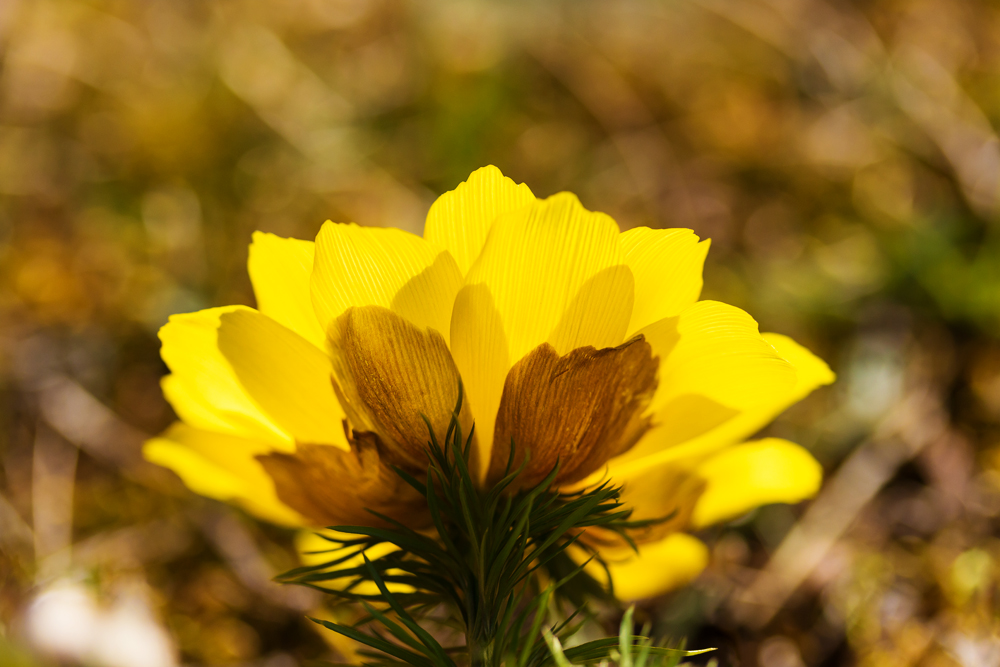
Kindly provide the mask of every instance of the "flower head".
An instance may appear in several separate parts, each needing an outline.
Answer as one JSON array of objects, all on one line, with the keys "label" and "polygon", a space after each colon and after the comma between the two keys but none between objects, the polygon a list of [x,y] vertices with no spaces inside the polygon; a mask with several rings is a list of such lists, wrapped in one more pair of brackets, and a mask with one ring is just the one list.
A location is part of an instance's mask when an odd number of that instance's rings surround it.
[{"label": "flower head", "polygon": [[570,489],[610,475],[640,518],[673,517],[645,533],[638,557],[609,536],[593,531],[586,538],[605,553],[620,596],[633,598],[655,593],[695,573],[705,562],[704,545],[678,531],[731,518],[767,502],[795,502],[815,493],[821,477],[818,463],[800,446],[778,439],[742,443],[781,411],[833,377],[823,362],[785,336],[759,333],[756,322],[738,307],[699,299],[708,244],[688,230],[638,228],[623,233],[609,216],[589,211],[569,192],[541,199],[488,166],[433,203],[422,238],[399,230],[325,223],[314,243],[257,233],[250,248],[249,269],[259,309],[231,306],[174,316],[161,330],[162,354],[171,371],[162,388],[181,420],[145,447],[146,458],[172,469],[197,493],[237,503],[262,518],[287,525],[313,526],[378,523],[371,510],[415,526],[427,520],[423,499],[391,469],[426,470],[428,429],[443,437],[462,386],[464,391],[460,421],[466,434],[475,423],[470,466],[484,487],[497,480],[508,466],[524,466],[516,486],[536,485],[559,464],[555,485]]}]

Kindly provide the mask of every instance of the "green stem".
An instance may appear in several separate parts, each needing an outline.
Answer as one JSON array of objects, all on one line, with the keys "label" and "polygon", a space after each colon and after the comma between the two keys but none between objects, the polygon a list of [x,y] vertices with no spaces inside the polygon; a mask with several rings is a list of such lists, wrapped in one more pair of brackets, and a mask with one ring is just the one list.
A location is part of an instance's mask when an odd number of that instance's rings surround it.
[{"label": "green stem", "polygon": [[471,667],[492,667],[494,664],[494,656],[495,642],[493,637],[484,642],[475,639],[469,636],[468,643]]}]

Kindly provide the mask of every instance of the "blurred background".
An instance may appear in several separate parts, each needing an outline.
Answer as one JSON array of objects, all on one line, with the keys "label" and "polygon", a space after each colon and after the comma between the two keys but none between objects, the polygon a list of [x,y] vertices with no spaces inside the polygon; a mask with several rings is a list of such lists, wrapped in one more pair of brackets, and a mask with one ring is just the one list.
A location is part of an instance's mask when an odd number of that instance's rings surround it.
[{"label": "blurred background", "polygon": [[510,0],[0,0],[0,664],[20,666],[167,667],[198,665],[298,667],[337,650],[302,617],[322,604],[307,591],[277,587],[269,578],[294,564],[290,535],[187,492],[171,474],[142,462],[139,445],[174,418],[160,393],[157,329],[171,313],[253,300],[245,265],[252,230],[311,239],[326,218],[419,231],[431,200],[490,162],[541,196],[572,189],[588,208],[609,212],[622,226],[687,227],[712,240],[703,295],[744,307],[768,330],[790,334],[830,362],[840,379],[788,412],[767,430],[810,447],[828,470],[824,490],[808,507],[771,506],[704,536],[712,546],[712,565],[692,586],[639,608],[661,637],[686,638],[690,647],[718,646],[720,665],[783,667],[859,665],[1000,666],[1000,139],[1000,5],[962,0],[558,0],[542,3]]}]

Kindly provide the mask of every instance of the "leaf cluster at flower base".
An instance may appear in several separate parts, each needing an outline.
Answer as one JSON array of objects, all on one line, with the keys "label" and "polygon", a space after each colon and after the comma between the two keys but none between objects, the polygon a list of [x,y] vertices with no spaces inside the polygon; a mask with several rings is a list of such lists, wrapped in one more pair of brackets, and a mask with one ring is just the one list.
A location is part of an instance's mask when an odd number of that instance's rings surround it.
[{"label": "leaf cluster at flower base", "polygon": [[[352,625],[313,618],[318,623],[365,646],[358,652],[372,664],[426,667],[480,666],[485,667],[545,667],[563,659],[582,664],[599,663],[622,653],[618,637],[585,642],[554,654],[551,641],[566,643],[592,618],[592,602],[614,603],[614,594],[584,571],[584,566],[565,552],[573,544],[599,561],[596,552],[579,539],[586,529],[601,528],[631,543],[628,532],[662,520],[631,521],[632,510],[621,503],[620,489],[607,482],[571,494],[552,489],[559,464],[538,485],[516,491],[515,481],[527,464],[527,458],[513,471],[509,463],[501,479],[488,489],[475,484],[468,464],[473,437],[464,437],[458,420],[462,399],[461,392],[443,443],[430,430],[429,463],[425,480],[397,467],[395,472],[426,499],[431,525],[423,531],[374,512],[387,527],[335,526],[336,536],[321,535],[332,544],[325,562],[293,570],[279,577],[280,581],[311,587],[361,605],[367,614]],[[444,632],[433,632],[434,626],[464,634],[465,645],[442,646]],[[684,657],[685,650],[646,647],[650,655]],[[639,646],[645,639],[629,635],[630,645]]]}]

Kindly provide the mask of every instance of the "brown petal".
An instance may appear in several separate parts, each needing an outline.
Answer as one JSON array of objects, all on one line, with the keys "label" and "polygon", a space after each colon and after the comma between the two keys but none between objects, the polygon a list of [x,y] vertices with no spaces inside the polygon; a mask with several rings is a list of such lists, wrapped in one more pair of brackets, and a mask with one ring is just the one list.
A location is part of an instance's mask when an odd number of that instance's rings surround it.
[{"label": "brown petal", "polygon": [[[442,446],[458,396],[460,376],[443,337],[436,330],[419,328],[389,309],[379,306],[349,308],[333,324],[329,333],[334,361],[334,387],[353,429],[377,433],[381,444],[380,452],[387,461],[411,469],[427,468],[428,428],[421,415],[425,414]],[[468,435],[472,425],[471,413],[464,403],[461,418],[464,435]]]},{"label": "brown petal", "polygon": [[327,445],[299,444],[295,453],[271,453],[257,457],[274,483],[279,499],[318,526],[353,525],[384,526],[384,522],[366,510],[370,509],[412,526],[421,527],[428,523],[425,499],[404,481],[380,458],[376,435],[355,432],[349,452]]},{"label": "brown petal", "polygon": [[506,379],[498,415],[488,479],[493,482],[502,477],[509,457],[512,438],[515,448],[512,470],[519,466],[530,450],[529,463],[516,482],[517,487],[530,487],[542,481],[559,460],[560,469],[554,484],[563,485],[579,481],[600,468],[611,458],[629,449],[649,428],[649,417],[643,414],[656,388],[658,363],[647,341],[639,337],[617,347],[597,350],[592,347],[577,348],[561,358],[547,342],[536,348],[513,366]]}]

